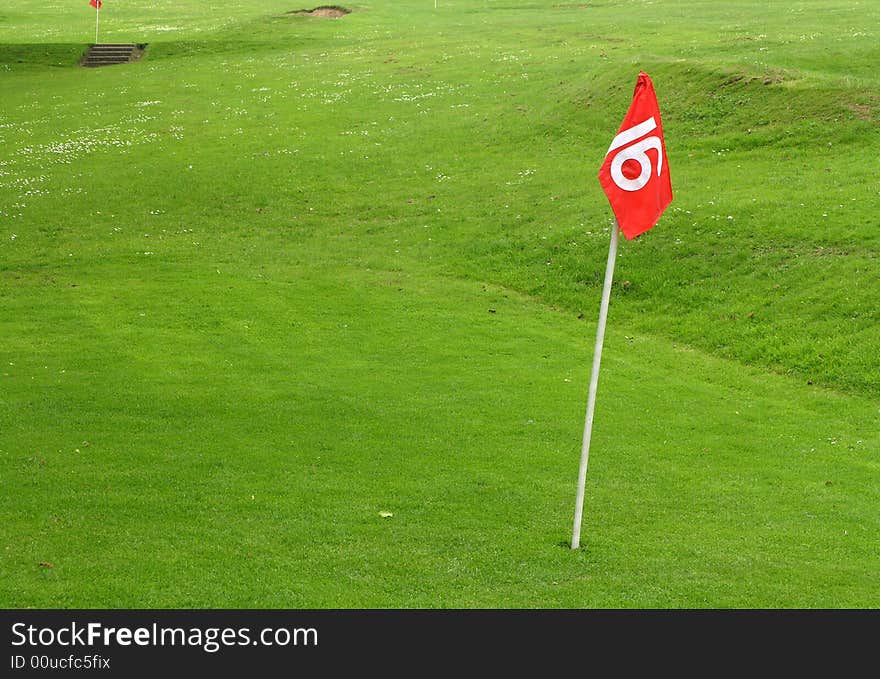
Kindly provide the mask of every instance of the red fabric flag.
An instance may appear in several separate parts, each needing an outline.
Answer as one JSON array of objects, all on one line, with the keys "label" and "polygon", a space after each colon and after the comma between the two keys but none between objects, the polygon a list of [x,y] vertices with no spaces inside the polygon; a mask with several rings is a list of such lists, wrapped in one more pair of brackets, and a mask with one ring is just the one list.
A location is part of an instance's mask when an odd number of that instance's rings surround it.
[{"label": "red fabric flag", "polygon": [[102,6],[102,0],[90,0],[90,6],[95,7],[93,8],[100,9]]},{"label": "red fabric flag", "polygon": [[619,225],[627,239],[631,239],[652,228],[672,199],[672,189],[659,108],[651,79],[645,72],[639,72],[631,105],[607,153],[598,175]]}]

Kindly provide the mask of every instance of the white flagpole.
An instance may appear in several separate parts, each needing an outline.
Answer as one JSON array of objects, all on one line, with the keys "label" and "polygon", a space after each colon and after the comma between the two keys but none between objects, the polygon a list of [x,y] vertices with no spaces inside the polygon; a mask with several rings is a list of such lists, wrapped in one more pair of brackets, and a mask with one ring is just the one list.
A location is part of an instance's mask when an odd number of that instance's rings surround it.
[{"label": "white flagpole", "polygon": [[615,218],[612,230],[599,315],[589,389],[579,471],[574,523],[571,550],[579,549],[580,543],[586,477],[588,462],[590,441],[598,382],[600,364],[608,311],[615,262],[619,237],[619,226]]},{"label": "white flagpole", "polygon": [[98,44],[98,40],[99,22],[100,7],[96,7],[96,21],[95,40],[95,44]]}]

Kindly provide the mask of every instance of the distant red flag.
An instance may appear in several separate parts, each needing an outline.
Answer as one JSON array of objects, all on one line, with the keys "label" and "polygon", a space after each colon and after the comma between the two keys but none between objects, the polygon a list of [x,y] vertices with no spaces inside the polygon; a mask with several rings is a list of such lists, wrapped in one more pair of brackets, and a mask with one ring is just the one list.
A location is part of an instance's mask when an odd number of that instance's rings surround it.
[{"label": "distant red flag", "polygon": [[93,8],[100,9],[102,6],[102,0],[90,0],[90,6],[95,7]]},{"label": "distant red flag", "polygon": [[672,189],[659,108],[651,79],[646,73],[640,71],[630,107],[607,153],[598,175],[619,225],[627,239],[631,239],[652,228],[672,199]]}]

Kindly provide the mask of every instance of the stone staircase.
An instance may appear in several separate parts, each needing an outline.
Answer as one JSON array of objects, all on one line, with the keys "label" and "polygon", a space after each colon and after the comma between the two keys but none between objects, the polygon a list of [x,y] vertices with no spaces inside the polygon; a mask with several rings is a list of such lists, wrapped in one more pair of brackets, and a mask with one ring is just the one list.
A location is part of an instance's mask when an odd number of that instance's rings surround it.
[{"label": "stone staircase", "polygon": [[85,67],[95,67],[132,62],[140,58],[144,54],[145,44],[125,43],[106,43],[102,44],[91,44],[81,63]]}]

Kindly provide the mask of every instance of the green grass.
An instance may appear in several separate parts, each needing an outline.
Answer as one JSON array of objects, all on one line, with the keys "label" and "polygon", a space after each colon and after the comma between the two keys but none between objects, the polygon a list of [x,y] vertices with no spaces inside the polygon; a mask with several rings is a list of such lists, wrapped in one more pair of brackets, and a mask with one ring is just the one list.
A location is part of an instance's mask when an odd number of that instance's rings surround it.
[{"label": "green grass", "polygon": [[[550,4],[519,2],[367,2],[339,21],[285,15],[298,4],[231,2],[212,14],[195,1],[110,4],[102,12],[102,40],[150,43],[142,62],[88,70],[75,65],[95,31],[90,8],[0,2],[0,512],[0,605],[7,607],[877,607],[880,389],[878,237],[876,30],[880,9],[868,3],[803,0],[785,4],[657,1]],[[639,68],[651,73],[660,99],[676,200],[652,232],[620,245],[587,487],[583,550],[568,550],[584,404],[611,219],[595,173],[625,110]]]}]

